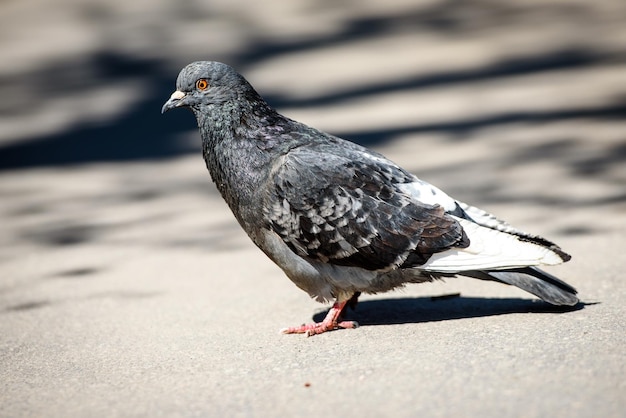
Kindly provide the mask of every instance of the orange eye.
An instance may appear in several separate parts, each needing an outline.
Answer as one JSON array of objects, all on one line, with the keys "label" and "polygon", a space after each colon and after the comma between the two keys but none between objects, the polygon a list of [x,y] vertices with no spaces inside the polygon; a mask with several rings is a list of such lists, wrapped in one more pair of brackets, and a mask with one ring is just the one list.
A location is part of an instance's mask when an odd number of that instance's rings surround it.
[{"label": "orange eye", "polygon": [[208,88],[209,84],[208,83],[205,79],[201,79],[197,81],[196,84],[197,89],[201,90],[202,91]]}]

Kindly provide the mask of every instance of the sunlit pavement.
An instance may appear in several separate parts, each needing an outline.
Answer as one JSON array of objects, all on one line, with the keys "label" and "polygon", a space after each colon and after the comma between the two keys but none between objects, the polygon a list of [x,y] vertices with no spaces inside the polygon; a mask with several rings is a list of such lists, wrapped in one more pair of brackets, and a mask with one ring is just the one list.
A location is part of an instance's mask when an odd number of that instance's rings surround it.
[{"label": "sunlit pavement", "polygon": [[[626,245],[626,5],[619,1],[579,2],[401,2],[255,2],[101,2],[57,1],[54,7],[32,0],[0,4],[0,224],[0,416],[344,416],[619,417],[626,409],[624,251]],[[366,297],[351,315],[362,327],[309,338],[277,334],[279,329],[321,318],[326,309],[294,286],[245,236],[213,187],[201,157],[194,119],[187,111],[159,114],[181,66],[198,59],[223,60],[240,70],[269,102],[290,117],[372,147],[461,200],[483,207],[522,229],[551,238],[574,256],[571,263],[548,269],[578,288],[583,303],[571,311],[555,310],[516,288],[468,279],[454,279]],[[431,298],[458,292],[458,298]]]}]

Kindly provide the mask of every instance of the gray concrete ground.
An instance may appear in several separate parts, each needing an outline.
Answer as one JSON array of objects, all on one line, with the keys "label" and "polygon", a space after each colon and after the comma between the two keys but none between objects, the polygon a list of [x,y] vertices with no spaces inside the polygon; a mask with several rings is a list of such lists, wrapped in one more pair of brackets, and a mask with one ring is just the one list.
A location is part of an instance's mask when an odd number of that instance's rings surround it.
[{"label": "gray concrete ground", "polygon": [[[0,224],[0,417],[188,416],[605,417],[626,416],[624,249],[626,237],[626,4],[621,1],[445,1],[289,2],[269,1],[157,2],[12,0],[0,4]],[[212,186],[199,153],[199,140],[192,115],[181,111],[160,116],[160,107],[172,91],[178,70],[190,60],[219,59],[236,66],[272,104],[289,116],[372,147],[460,199],[490,210],[521,228],[553,239],[574,255],[570,263],[549,269],[579,289],[583,304],[569,311],[553,309],[512,287],[466,279],[411,286],[402,291],[365,297],[352,315],[362,327],[309,338],[279,335],[278,328],[319,319],[327,308],[309,299],[249,242]],[[460,298],[430,299],[459,291]]]}]

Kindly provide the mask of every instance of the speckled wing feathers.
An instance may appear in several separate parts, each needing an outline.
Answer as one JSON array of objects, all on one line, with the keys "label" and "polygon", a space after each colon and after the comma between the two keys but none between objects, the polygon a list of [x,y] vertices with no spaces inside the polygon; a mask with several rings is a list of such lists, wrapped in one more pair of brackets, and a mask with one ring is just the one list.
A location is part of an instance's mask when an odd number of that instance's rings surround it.
[{"label": "speckled wing feathers", "polygon": [[355,156],[356,150],[343,150],[347,155],[335,155],[322,146],[306,146],[293,150],[283,158],[272,179],[265,216],[270,228],[277,233],[294,252],[303,257],[343,266],[355,266],[371,270],[384,270],[396,267],[410,267],[422,264],[433,254],[456,246],[463,247],[468,243],[461,226],[439,206],[421,204],[403,192],[395,185],[415,181],[413,176],[374,154]]}]

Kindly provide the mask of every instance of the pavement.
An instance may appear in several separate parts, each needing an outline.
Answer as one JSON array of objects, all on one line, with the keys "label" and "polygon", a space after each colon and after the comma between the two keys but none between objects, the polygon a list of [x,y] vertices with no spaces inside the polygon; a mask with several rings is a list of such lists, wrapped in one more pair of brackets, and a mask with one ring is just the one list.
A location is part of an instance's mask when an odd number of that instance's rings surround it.
[{"label": "pavement", "polygon": [[[341,416],[380,417],[624,417],[626,409],[625,257],[626,235],[626,5],[620,1],[447,1],[281,2],[277,1],[147,2],[58,0],[53,7],[37,0],[13,0],[0,4],[0,261],[0,417],[292,417]],[[582,303],[571,309],[555,309],[510,286],[459,278],[364,297],[350,317],[362,326],[311,337],[278,334],[280,328],[321,319],[327,309],[296,288],[245,236],[220,198],[205,169],[192,114],[181,111],[160,115],[160,107],[172,92],[179,69],[200,58],[226,61],[242,72],[268,101],[288,116],[371,147],[459,199],[491,211],[518,227],[554,240],[574,256],[571,262],[548,269],[578,289]]]}]

